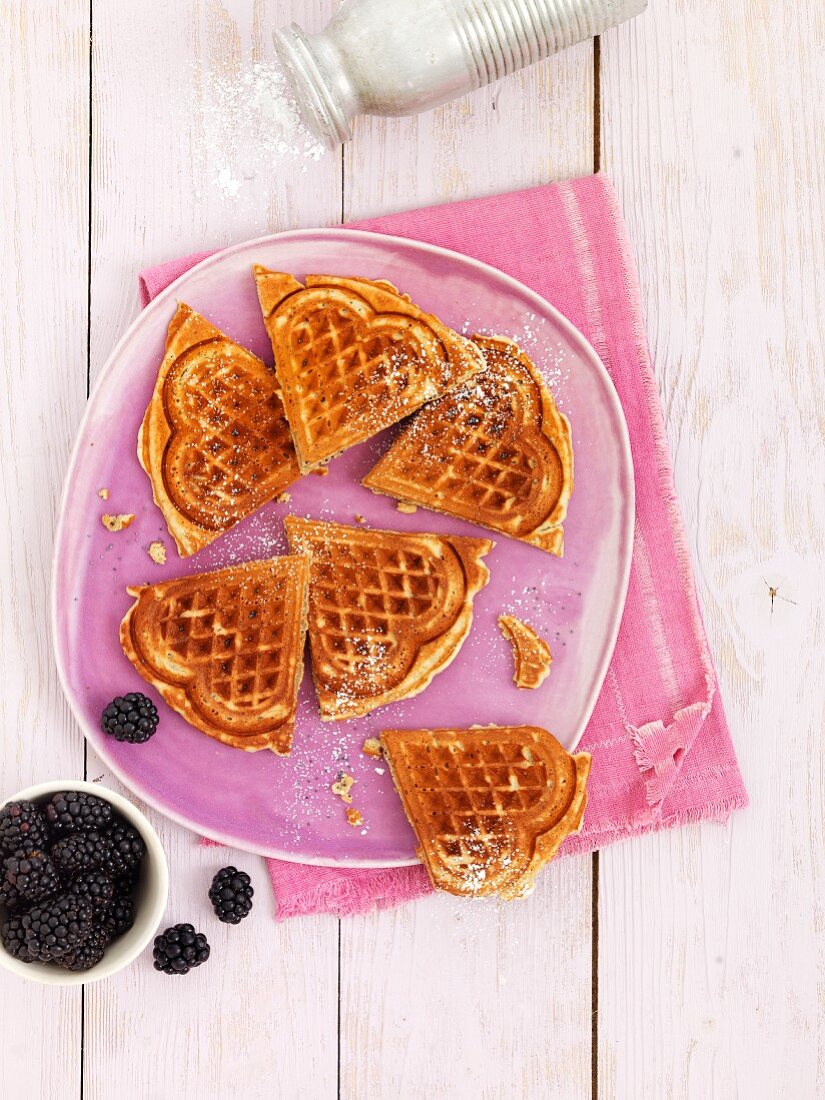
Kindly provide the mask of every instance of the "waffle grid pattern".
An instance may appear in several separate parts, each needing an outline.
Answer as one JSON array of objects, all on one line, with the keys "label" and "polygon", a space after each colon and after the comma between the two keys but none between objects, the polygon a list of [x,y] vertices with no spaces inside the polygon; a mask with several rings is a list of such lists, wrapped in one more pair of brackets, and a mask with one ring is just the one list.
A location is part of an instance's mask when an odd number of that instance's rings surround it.
[{"label": "waffle grid pattern", "polygon": [[[218,341],[205,353],[202,345],[178,360],[166,379],[167,407],[175,433],[164,457],[164,476],[168,494],[183,515],[202,526],[224,528],[274,496],[299,476],[292,442],[274,375],[261,362],[241,355],[228,341]],[[197,425],[200,434],[195,438],[191,426]]]},{"label": "waffle grid pattern", "polygon": [[534,466],[530,465],[530,456],[517,442],[518,428],[522,415],[521,402],[503,375],[488,370],[479,382],[478,387],[468,387],[454,398],[448,396],[444,401],[457,409],[457,415],[452,423],[455,451],[450,464],[444,471],[441,490],[454,500],[504,521],[534,494],[539,480]]},{"label": "waffle grid pattern", "polygon": [[[455,393],[446,395],[420,411],[406,432],[402,434],[365,480],[366,485],[518,535],[529,534],[554,507],[561,489],[562,467],[554,446],[530,425],[540,425],[541,400],[535,382],[515,357],[486,347],[487,370]],[[548,469],[554,473],[548,495],[544,474]]]},{"label": "waffle grid pattern", "polygon": [[525,757],[523,740],[483,742],[479,751],[467,751],[462,742],[421,744],[400,743],[393,750],[393,765],[396,772],[403,769],[409,780],[405,785],[407,797],[416,801],[421,822],[425,822],[440,860],[456,877],[470,882],[516,854],[512,838],[514,827],[511,819],[530,810],[541,800],[547,789],[547,771],[545,763],[539,759]]},{"label": "waffle grid pattern", "polygon": [[[133,590],[138,600],[120,630],[127,655],[162,694],[173,691],[170,701],[186,718],[191,707],[193,724],[224,741],[246,748],[253,740],[258,748],[268,743],[267,734],[276,733],[282,745],[295,711],[296,671],[302,663],[301,625],[308,572],[306,559],[287,558],[255,563]],[[188,702],[185,706],[177,693],[182,689]]]},{"label": "waffle grid pattern", "polygon": [[[174,652],[184,667],[196,675],[209,693],[234,709],[254,713],[267,708],[274,699],[284,695],[292,662],[284,651],[285,597],[283,590],[270,594],[265,602],[249,599],[249,586],[235,583],[211,588],[199,588],[183,596],[171,597],[165,602],[157,624],[161,640],[170,652]],[[242,616],[248,621],[242,625]]]},{"label": "waffle grid pattern", "polygon": [[319,559],[313,575],[311,600],[313,620],[320,626],[316,636],[331,668],[325,667],[327,674],[334,669],[336,681],[365,690],[378,686],[383,690],[401,681],[414,654],[409,628],[404,622],[414,624],[414,636],[419,642],[440,633],[449,626],[463,603],[463,585],[457,600],[452,594],[447,575],[447,563],[441,558],[426,556],[412,549],[350,544],[343,541],[334,545],[334,559],[325,543],[313,548]]},{"label": "waffle grid pattern", "polygon": [[290,333],[291,361],[296,364],[297,388],[301,401],[301,416],[308,438],[313,442],[329,439],[353,424],[358,440],[395,422],[407,411],[412,411],[443,382],[448,364],[443,347],[426,326],[403,318],[366,320],[345,305],[333,310],[329,305],[313,306],[308,307],[294,319]]}]

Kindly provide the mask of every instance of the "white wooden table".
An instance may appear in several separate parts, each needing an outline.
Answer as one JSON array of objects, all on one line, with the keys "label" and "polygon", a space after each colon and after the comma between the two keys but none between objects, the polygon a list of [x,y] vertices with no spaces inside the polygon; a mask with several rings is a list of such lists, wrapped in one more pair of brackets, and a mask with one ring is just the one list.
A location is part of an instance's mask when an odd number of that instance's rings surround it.
[{"label": "white wooden table", "polygon": [[[293,17],[312,30],[327,22],[335,0],[0,0],[0,350],[5,398],[0,409],[0,795],[57,775],[112,778],[85,747],[56,681],[47,622],[49,568],[60,487],[87,393],[117,337],[137,311],[136,272],[167,257],[283,228],[321,224],[606,169],[617,185],[638,260],[651,342],[707,628],[753,806],[725,827],[706,825],[653,836],[553,866],[530,901],[505,908],[473,909],[438,896],[396,911],[343,922],[321,917],[275,925],[260,860],[239,855],[259,886],[255,917],[236,929],[208,927],[215,957],[198,975],[172,982],[142,961],[110,981],[60,992],[0,975],[0,1094],[23,1098],[295,1098],[584,1097],[812,1100],[825,1094],[823,874],[823,488],[825,224],[825,13],[821,1],[652,0],[648,15],[489,90],[415,120],[359,122],[352,145],[310,169],[258,173],[252,206],[226,202],[192,155],[190,108],[202,79],[227,61],[272,55],[268,28]],[[205,885],[217,859],[183,830],[151,813],[171,856],[170,920],[206,920]]]}]

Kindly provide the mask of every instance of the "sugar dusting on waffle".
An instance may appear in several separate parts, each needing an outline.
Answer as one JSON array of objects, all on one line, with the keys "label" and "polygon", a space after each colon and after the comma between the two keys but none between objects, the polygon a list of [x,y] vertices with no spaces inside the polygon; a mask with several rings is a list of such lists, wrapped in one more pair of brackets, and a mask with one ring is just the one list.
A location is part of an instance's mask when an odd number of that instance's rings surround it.
[{"label": "sugar dusting on waffle", "polygon": [[[513,339],[538,366],[545,381],[557,399],[559,388],[563,388],[570,376],[569,367],[570,351],[567,345],[560,339],[547,335],[547,319],[528,312]],[[514,394],[515,388],[510,380],[499,378],[497,384],[492,384],[489,372],[483,371],[452,391],[459,405],[470,403],[491,411],[506,397]],[[464,336],[481,335],[494,336],[499,334],[499,328],[480,326],[468,318],[453,327]],[[416,439],[424,456],[431,454],[424,432],[416,432]],[[415,431],[417,421],[413,417],[408,423],[408,430]],[[559,403],[563,409],[563,391]]]}]

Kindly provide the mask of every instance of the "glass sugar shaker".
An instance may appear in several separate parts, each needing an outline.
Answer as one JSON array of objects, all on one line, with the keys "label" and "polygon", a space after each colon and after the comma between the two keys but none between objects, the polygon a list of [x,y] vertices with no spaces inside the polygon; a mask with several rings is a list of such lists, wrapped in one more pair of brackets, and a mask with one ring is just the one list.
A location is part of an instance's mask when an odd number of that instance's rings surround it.
[{"label": "glass sugar shaker", "polygon": [[350,121],[359,114],[394,116],[419,113],[479,88],[643,12],[648,0],[345,0],[323,32],[310,36],[295,24],[274,31],[276,50],[306,123],[320,141],[332,147],[351,138]]}]

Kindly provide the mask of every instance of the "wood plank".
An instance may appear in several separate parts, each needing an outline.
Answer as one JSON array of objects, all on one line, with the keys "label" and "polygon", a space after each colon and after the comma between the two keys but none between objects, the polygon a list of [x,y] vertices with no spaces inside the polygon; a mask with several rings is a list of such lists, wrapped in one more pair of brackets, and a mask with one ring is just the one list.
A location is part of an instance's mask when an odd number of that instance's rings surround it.
[{"label": "wood plank", "polygon": [[[591,861],[583,858],[561,862],[544,875],[536,894],[526,902],[503,906],[463,903],[448,897],[433,897],[401,909],[342,922],[341,964],[341,1095],[348,1098],[402,1096],[407,1100],[463,1096],[575,1097],[589,1095],[591,1022]],[[356,123],[354,140],[345,151],[345,212],[352,218],[517,188],[592,170],[592,43],[586,43],[523,74],[418,118],[394,120],[362,119]]]},{"label": "wood plank", "polygon": [[542,875],[534,895],[519,903],[470,902],[445,895],[435,895],[397,910],[342,921],[341,1002],[341,1096],[349,1098],[398,1096],[408,1100],[439,1100],[457,1097],[571,1098],[590,1094],[591,923],[589,857],[562,860]]},{"label": "wood plank", "polygon": [[[0,362],[5,397],[0,414],[2,461],[0,468],[0,675],[0,801],[34,782],[83,774],[83,744],[71,722],[52,660],[50,628],[50,572],[55,518],[63,474],[86,390],[88,127],[88,4],[83,0],[68,0],[60,5],[33,5],[15,0],[0,5],[0,51],[4,59],[0,114],[0,284],[5,289],[0,319]],[[0,970],[0,1052],[6,1093],[22,1096],[74,1096],[80,1092],[81,989],[59,990],[33,984]]]},{"label": "wood plank", "polygon": [[407,118],[360,118],[355,121],[352,141],[345,148],[345,217],[352,220],[419,206],[506,191],[591,172],[593,161],[593,44],[586,41],[557,56],[429,113]]},{"label": "wood plank", "polygon": [[[93,184],[92,372],[96,373],[138,308],[137,274],[142,268],[197,251],[238,242],[283,229],[339,222],[341,207],[341,157],[328,152],[319,162],[286,156],[267,158],[233,146],[227,126],[214,126],[217,114],[228,117],[233,88],[241,108],[230,117],[252,115],[250,94],[237,93],[240,78],[253,62],[273,62],[271,28],[296,18],[312,31],[327,22],[335,0],[193,0],[187,5],[155,0],[130,5],[101,3],[95,17],[93,121],[94,141]],[[223,168],[238,191],[219,182]]]},{"label": "wood plank", "polygon": [[[157,1],[136,5],[94,5],[92,369],[96,375],[118,336],[137,311],[136,276],[141,268],[174,256],[295,226],[340,220],[340,158],[327,157],[304,175],[301,163],[248,164],[236,199],[216,184],[220,154],[201,137],[205,102],[223,103],[221,85],[253,60],[272,59],[269,27],[293,17],[312,27],[327,21],[335,0],[287,3],[270,0],[196,0],[181,6]],[[86,1098],[102,1100],[118,1095],[164,1098],[209,1100],[241,1090],[245,1098],[334,1096],[337,1070],[337,923],[325,917],[275,925],[271,892],[261,859],[199,846],[193,835],[149,812],[167,849],[172,877],[168,922],[191,920],[207,932],[214,955],[200,971],[176,982],[152,970],[150,951],[126,973],[86,991]],[[233,859],[252,874],[257,893],[254,914],[237,929],[219,925],[205,895],[213,872]],[[117,787],[98,760],[89,760],[89,774]]]},{"label": "wood plank", "polygon": [[[171,824],[133,798],[159,831],[170,866],[170,895],[165,924],[187,921],[208,935],[211,957],[200,969],[178,980],[154,971],[150,949],[124,972],[103,983],[86,987],[84,1100],[108,1100],[117,1095],[152,1100],[216,1100],[239,1093],[246,1100],[269,1100],[280,1096],[306,1100],[335,1096],[337,1068],[337,922],[325,916],[274,923],[274,903],[263,860],[248,853],[201,845],[193,834]],[[230,863],[250,873],[256,892],[252,914],[236,928],[219,924],[206,894],[214,872]],[[112,776],[104,773],[105,786],[121,789]]]},{"label": "wood plank", "polygon": [[[822,366],[825,329],[823,134],[820,117],[825,13],[815,0],[787,7],[760,0],[713,5],[688,0],[678,5],[652,5],[644,18],[607,34],[602,43],[603,148],[606,168],[617,185],[637,255],[650,336],[702,602],[722,689],[753,805],[724,828],[708,825],[611,848],[601,856],[600,1051],[599,1095],[622,1097],[815,1097],[825,1092],[823,1029],[823,741],[822,737],[823,557],[821,427],[825,410]],[[780,589],[772,609],[768,584]]]}]

